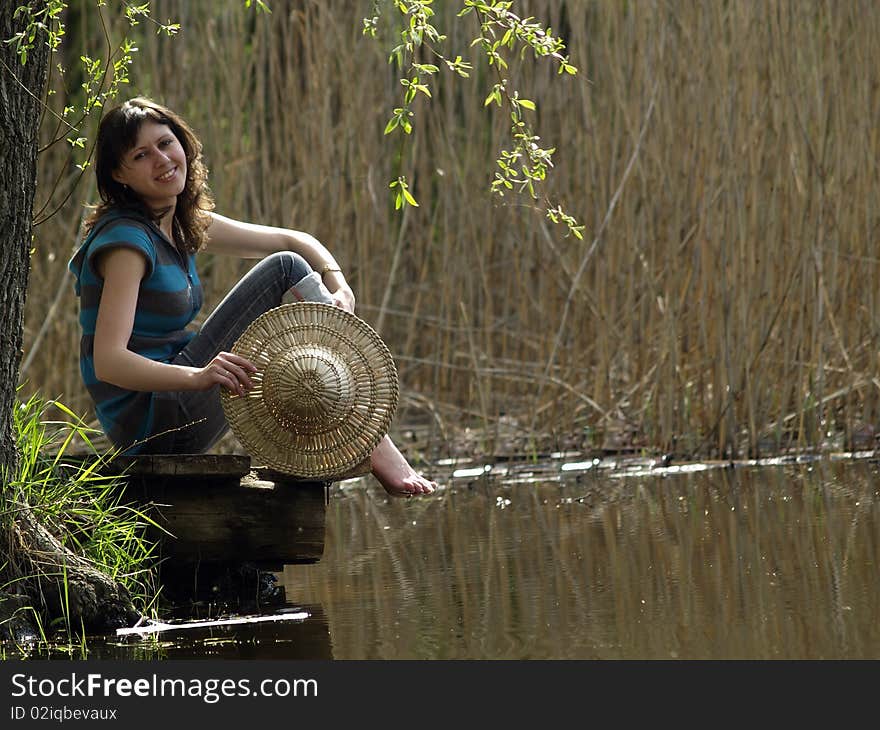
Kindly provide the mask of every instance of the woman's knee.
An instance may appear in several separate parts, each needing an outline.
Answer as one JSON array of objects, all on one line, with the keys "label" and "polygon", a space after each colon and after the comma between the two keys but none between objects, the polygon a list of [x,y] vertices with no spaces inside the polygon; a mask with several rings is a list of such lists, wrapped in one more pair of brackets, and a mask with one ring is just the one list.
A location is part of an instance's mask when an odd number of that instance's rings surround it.
[{"label": "woman's knee", "polygon": [[282,251],[271,254],[264,261],[265,265],[273,266],[275,265],[280,266],[288,287],[292,286],[313,271],[312,268],[304,258],[297,253],[290,251]]}]

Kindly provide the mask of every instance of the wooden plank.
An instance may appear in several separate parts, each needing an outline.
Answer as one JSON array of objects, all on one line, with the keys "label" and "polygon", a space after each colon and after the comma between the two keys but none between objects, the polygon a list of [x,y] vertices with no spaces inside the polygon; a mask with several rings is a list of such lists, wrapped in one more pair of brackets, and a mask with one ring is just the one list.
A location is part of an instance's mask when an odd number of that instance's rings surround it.
[{"label": "wooden plank", "polygon": [[[170,535],[161,535],[162,556],[188,562],[247,561],[277,569],[284,564],[316,563],[323,555],[327,484],[319,481],[283,483],[244,479],[235,484],[221,483],[208,479],[167,479],[160,482],[140,479],[138,494],[141,501],[151,501],[155,506],[154,518]],[[153,537],[161,536],[155,531]]]},{"label": "wooden plank", "polygon": [[[161,478],[170,477],[210,477],[240,479],[251,471],[250,456],[215,454],[177,454],[172,455],[152,455],[118,456],[99,467],[99,473],[106,475],[125,475]],[[61,461],[62,465],[80,466],[93,463],[97,457],[93,454],[67,454]]]},{"label": "wooden plank", "polygon": [[142,455],[116,458],[101,470],[103,474],[120,474],[127,483],[126,498],[140,504],[154,504],[157,508],[149,513],[169,534],[153,528],[148,536],[159,541],[162,557],[181,562],[250,562],[278,571],[285,564],[318,562],[323,554],[328,483],[320,480],[303,480],[266,469],[252,469],[250,456],[199,454],[194,455]]},{"label": "wooden plank", "polygon": [[154,455],[120,456],[109,463],[106,472],[125,473],[135,476],[164,477],[207,477],[240,478],[248,474],[251,469],[251,461],[249,456],[210,454]]}]

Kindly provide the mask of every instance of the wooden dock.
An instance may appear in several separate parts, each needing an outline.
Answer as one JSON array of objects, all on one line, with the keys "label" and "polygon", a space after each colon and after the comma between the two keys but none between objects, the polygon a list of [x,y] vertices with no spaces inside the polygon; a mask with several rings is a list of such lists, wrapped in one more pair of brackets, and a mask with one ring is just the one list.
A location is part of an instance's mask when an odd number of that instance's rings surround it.
[{"label": "wooden dock", "polygon": [[181,563],[249,562],[264,570],[280,570],[284,564],[316,563],[323,554],[326,509],[330,483],[316,480],[298,480],[274,471],[252,466],[249,456],[210,455],[151,455],[115,458],[102,472],[122,475],[127,483],[126,496],[138,503],[155,505],[150,514],[165,533],[153,529],[151,537],[160,538],[161,556]]}]

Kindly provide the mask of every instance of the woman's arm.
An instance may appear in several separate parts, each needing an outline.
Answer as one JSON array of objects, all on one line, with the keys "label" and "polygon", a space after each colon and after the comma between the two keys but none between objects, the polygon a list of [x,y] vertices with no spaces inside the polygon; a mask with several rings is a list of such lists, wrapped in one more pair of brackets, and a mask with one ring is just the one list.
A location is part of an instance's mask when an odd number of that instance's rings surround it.
[{"label": "woman's arm", "polygon": [[349,311],[354,312],[354,296],[341,271],[338,263],[331,253],[318,239],[307,233],[294,230],[247,223],[228,218],[211,212],[212,222],[208,229],[207,251],[215,253],[231,255],[243,258],[261,258],[279,251],[292,251],[302,256],[314,270],[320,273],[325,284],[339,306]]},{"label": "woman's arm", "polygon": [[94,342],[94,369],[98,379],[125,389],[139,391],[167,391],[206,390],[218,384],[240,394],[252,386],[248,374],[257,370],[247,359],[231,353],[221,353],[203,369],[162,363],[151,360],[129,350],[127,344],[132,334],[140,283],[147,270],[147,264],[143,255],[131,249],[114,248],[99,256],[96,263],[104,282],[97,318]]}]

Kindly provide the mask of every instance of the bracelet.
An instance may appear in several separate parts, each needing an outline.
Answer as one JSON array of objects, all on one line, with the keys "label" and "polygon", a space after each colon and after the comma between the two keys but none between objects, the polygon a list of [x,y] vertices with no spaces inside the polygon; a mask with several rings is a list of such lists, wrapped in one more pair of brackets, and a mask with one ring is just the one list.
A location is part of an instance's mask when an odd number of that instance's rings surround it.
[{"label": "bracelet", "polygon": [[343,271],[339,268],[328,264],[323,266],[320,271],[321,278],[327,273],[334,272],[340,273]]}]

